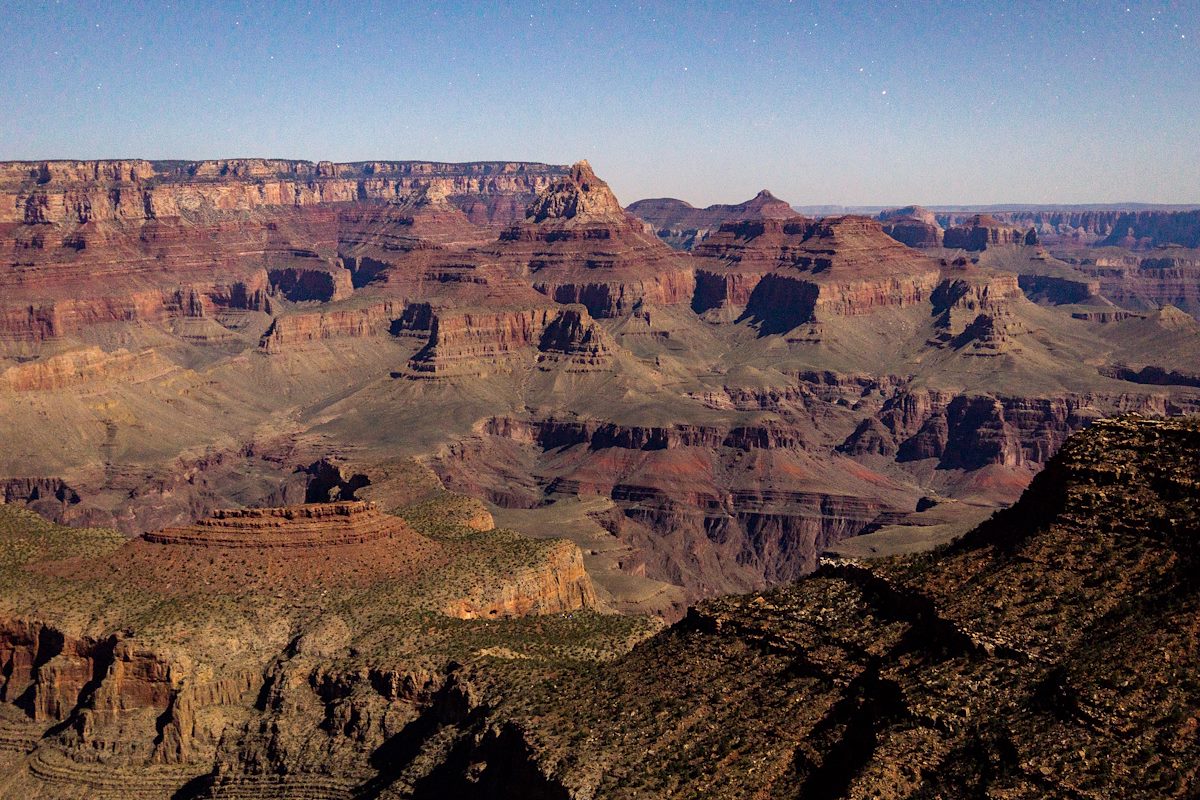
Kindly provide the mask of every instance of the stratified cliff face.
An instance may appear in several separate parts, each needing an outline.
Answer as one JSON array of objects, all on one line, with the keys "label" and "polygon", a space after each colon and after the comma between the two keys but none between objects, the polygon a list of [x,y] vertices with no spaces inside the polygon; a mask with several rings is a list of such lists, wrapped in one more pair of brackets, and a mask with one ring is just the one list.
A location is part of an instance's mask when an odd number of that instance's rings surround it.
[{"label": "stratified cliff face", "polygon": [[629,205],[628,211],[651,226],[659,237],[676,249],[691,250],[711,232],[716,230],[725,223],[750,219],[785,219],[795,216],[795,212],[788,203],[777,198],[765,188],[749,201],[732,205],[717,204],[702,208],[697,208],[683,201],[670,198],[640,200]]},{"label": "stratified cliff face", "polygon": [[[995,211],[990,214],[1002,223],[1024,229],[1032,227],[1043,240],[1054,243],[1148,248],[1171,245],[1200,248],[1200,211],[1193,209],[1127,209],[1115,208],[1093,209],[1060,208],[1011,211]],[[972,217],[971,213],[939,212],[936,221],[946,226],[960,225]]]},{"label": "stratified cliff face", "polygon": [[596,177],[587,161],[573,166],[569,174],[548,187],[528,208],[525,221],[506,230],[493,250],[486,251],[510,271],[530,282],[534,289],[560,303],[584,305],[595,318],[622,316],[643,305],[663,306],[690,303],[696,282],[689,264],[646,230],[641,223],[622,209],[606,184]]},{"label": "stratified cliff face", "polygon": [[1035,230],[1024,230],[1002,223],[991,215],[981,214],[972,217],[960,224],[946,229],[944,236],[944,246],[948,248],[958,248],[975,251],[980,251],[992,246],[1015,245],[1037,245],[1037,235]]},{"label": "stratified cliff face", "polygon": [[[441,230],[432,240],[480,239],[472,224],[503,226],[563,169],[540,164],[387,162],[344,164],[259,160],[190,163],[134,161],[0,163],[0,249],[8,263],[0,282],[0,339],[33,344],[74,334],[98,324],[210,317],[224,309],[272,311],[274,298],[298,302],[339,300],[351,295],[356,280],[366,282],[359,250],[394,245],[405,222],[413,232],[408,240]],[[337,208],[380,201],[396,202],[402,207],[388,218],[386,210],[339,212]],[[338,257],[341,248],[352,258],[353,276]]]},{"label": "stratified cliff face", "polygon": [[1152,310],[1172,305],[1195,316],[1200,315],[1200,251],[1169,247],[1142,253],[1106,249],[1088,253],[1073,252],[1065,257],[1079,271],[1096,279],[1101,295],[1126,308],[1140,310]]},{"label": "stratified cliff face", "polygon": [[879,223],[862,217],[839,217],[813,222],[801,218],[725,224],[693,252],[705,266],[698,268],[695,310],[743,306],[746,314],[757,320],[765,333],[780,333],[825,316],[846,316],[869,313],[880,308],[912,305],[926,300],[939,278],[939,264],[897,243],[884,233]]},{"label": "stratified cliff face", "polygon": [[910,247],[919,248],[939,247],[943,244],[944,233],[933,213],[919,206],[910,206],[886,211],[879,214],[877,218],[882,222],[884,232],[898,241]]},{"label": "stratified cliff face", "polygon": [[416,191],[430,188],[460,204],[476,224],[503,224],[512,206],[509,195],[531,198],[564,170],[560,167],[541,164],[490,162],[455,164],[428,162],[362,162],[350,164],[260,159],[193,162],[94,161],[0,162],[0,223],[85,223],[90,221],[137,220],[179,216],[205,211],[249,211],[266,206],[303,206],[369,199],[404,199]]},{"label": "stratified cliff face", "polygon": [[453,309],[435,310],[415,305],[406,315],[406,330],[429,330],[427,344],[410,359],[409,367],[416,373],[442,376],[482,375],[497,369],[513,369],[523,360],[551,358],[568,360],[578,368],[603,365],[608,351],[605,335],[581,306],[570,307],[546,306],[534,309],[464,310]]}]

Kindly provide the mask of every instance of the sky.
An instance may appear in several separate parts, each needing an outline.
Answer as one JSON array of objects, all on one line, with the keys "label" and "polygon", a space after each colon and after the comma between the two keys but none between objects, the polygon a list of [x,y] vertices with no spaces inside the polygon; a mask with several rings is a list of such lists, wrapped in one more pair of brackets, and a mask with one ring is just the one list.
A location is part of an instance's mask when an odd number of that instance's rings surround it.
[{"label": "sky", "polygon": [[1200,203],[1200,2],[844,2],[476,2],[35,2],[0,0],[0,156],[2,160],[273,157],[315,160],[525,160],[566,164],[586,157],[623,202],[673,195],[698,205],[740,202],[764,187],[794,204],[858,205],[1123,202]]}]

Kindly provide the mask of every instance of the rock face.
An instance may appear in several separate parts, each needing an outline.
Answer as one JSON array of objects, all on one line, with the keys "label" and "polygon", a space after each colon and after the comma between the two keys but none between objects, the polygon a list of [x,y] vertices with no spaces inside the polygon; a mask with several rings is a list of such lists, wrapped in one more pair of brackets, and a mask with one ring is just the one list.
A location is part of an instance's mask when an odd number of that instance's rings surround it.
[{"label": "rock face", "polygon": [[728,222],[750,219],[786,219],[795,216],[795,212],[788,203],[777,198],[765,188],[749,201],[733,205],[716,204],[700,209],[680,200],[669,198],[639,200],[631,204],[627,211],[651,226],[659,237],[676,249],[690,250],[711,232]]},{"label": "rock face", "polygon": [[484,252],[496,258],[508,271],[530,282],[534,289],[560,303],[584,305],[595,318],[622,316],[643,304],[664,306],[691,302],[695,278],[688,263],[643,229],[643,224],[623,211],[606,184],[595,176],[587,162],[579,162],[569,174],[547,188],[527,209],[526,220],[506,230],[493,250]]},{"label": "rock face", "polygon": [[944,234],[933,213],[919,206],[908,207],[881,212],[877,217],[883,224],[883,231],[901,243],[913,248],[929,248],[942,246]]},{"label": "rock face", "polygon": [[[427,236],[431,227],[442,231],[434,240],[479,239],[475,224],[503,226],[563,169],[537,164],[386,162],[319,166],[308,162],[250,160],[210,162],[61,162],[0,164],[0,249],[9,260],[0,283],[0,340],[35,343],[77,333],[96,324],[211,316],[224,309],[272,311],[272,297],[295,301],[333,301],[350,296],[356,276],[344,269],[337,252],[345,248],[356,273],[372,268],[361,259],[399,239]],[[340,207],[375,202],[384,204],[372,211],[336,211]],[[389,213],[388,201],[400,206]]]},{"label": "rock face", "polygon": [[694,251],[710,266],[698,269],[696,311],[729,306],[744,306],[747,314],[757,319],[765,332],[779,333],[816,320],[822,315],[845,316],[868,313],[881,307],[910,305],[923,301],[938,282],[938,264],[910,250],[884,234],[878,223],[861,217],[839,217],[813,222],[800,218],[727,224]]},{"label": "rock face", "polygon": [[595,324],[583,306],[553,306],[524,310],[471,310],[449,309],[435,310],[427,306],[414,306],[409,308],[400,322],[403,330],[428,331],[427,343],[408,363],[414,373],[434,376],[467,375],[482,375],[497,369],[509,369],[532,358],[568,363],[579,369],[605,365],[609,351],[605,332]]},{"label": "rock face", "polygon": [[1081,272],[1098,280],[1098,293],[1121,306],[1137,310],[1152,310],[1169,305],[1186,311],[1194,316],[1200,315],[1200,251],[1177,248],[1164,248],[1144,253],[1100,251],[1082,254],[1076,253],[1066,256],[1066,260]]},{"label": "rock face", "polygon": [[360,544],[381,539],[402,531],[405,526],[397,519],[381,514],[372,502],[352,501],[289,507],[218,510],[211,517],[186,528],[171,528],[144,535],[145,540],[156,544],[251,548],[274,547],[320,547],[329,545]]},{"label": "rock face", "polygon": [[948,248],[959,248],[972,251],[981,251],[993,246],[1016,245],[1037,245],[1037,235],[1035,230],[1022,230],[1012,226],[1003,224],[991,215],[979,214],[972,217],[961,224],[948,228],[944,235],[944,246]]},{"label": "rock face", "polygon": [[[1033,226],[1039,236],[1049,241],[1142,249],[1173,245],[1191,248],[1200,247],[1200,209],[1139,209],[1117,208],[1095,209],[1057,209],[997,212],[993,215],[1009,224],[1021,227]],[[945,214],[940,215],[947,224],[953,224],[964,215]]]}]

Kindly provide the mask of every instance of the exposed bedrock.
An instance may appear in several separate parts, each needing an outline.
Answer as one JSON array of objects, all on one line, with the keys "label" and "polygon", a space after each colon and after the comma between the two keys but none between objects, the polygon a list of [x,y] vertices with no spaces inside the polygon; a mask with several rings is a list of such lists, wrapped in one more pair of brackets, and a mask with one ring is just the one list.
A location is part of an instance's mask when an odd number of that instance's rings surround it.
[{"label": "exposed bedrock", "polygon": [[222,726],[213,727],[213,714],[195,715],[199,708],[251,703],[260,678],[253,671],[216,674],[192,671],[186,659],[182,662],[126,636],[77,637],[42,622],[12,619],[0,621],[0,700],[22,710],[31,722],[39,723],[84,762],[105,763],[118,768],[135,764],[169,764],[213,757]]},{"label": "exposed bedrock", "polygon": [[694,250],[698,263],[693,308],[699,313],[722,307],[745,308],[745,317],[757,322],[763,335],[783,332],[826,315],[853,316],[888,307],[901,307],[926,301],[939,279],[939,263],[887,237],[877,221],[861,217],[840,217],[813,222],[796,216],[788,220],[752,220],[728,223]]},{"label": "exposed bedrock", "polygon": [[1047,302],[1053,304],[1083,304],[1101,297],[1100,281],[1096,279],[1079,279],[1045,275],[1031,275],[1018,275],[1018,283],[1028,298],[1036,302]]},{"label": "exposed bedrock", "polygon": [[960,224],[946,229],[943,242],[945,247],[979,251],[995,246],[1014,245],[1037,245],[1037,234],[1035,229],[1023,230],[1013,226],[1004,224],[991,215],[978,214]]},{"label": "exposed bedrock", "polygon": [[376,300],[349,307],[307,311],[292,311],[275,317],[261,339],[259,348],[268,353],[278,353],[285,352],[304,343],[344,337],[359,338],[386,335],[401,311],[402,304],[391,300]]},{"label": "exposed bedrock", "polygon": [[326,267],[314,268],[290,267],[269,269],[268,276],[273,290],[292,301],[313,301],[326,302],[343,299],[353,293],[352,274],[347,270],[338,266]]},{"label": "exposed bedrock", "polygon": [[933,213],[919,206],[910,206],[902,208],[893,209],[882,212],[876,217],[883,223],[883,231],[898,241],[910,247],[919,248],[939,247],[943,244],[944,232]]},{"label": "exposed bedrock", "polygon": [[0,162],[0,221],[34,224],[119,219],[153,219],[204,209],[247,211],[266,206],[302,206],[370,199],[402,198],[432,186],[449,198],[467,207],[473,219],[486,223],[503,223],[508,209],[502,199],[516,195],[521,206],[565,170],[559,166],[511,162],[481,162],[458,164],[427,162],[367,162],[318,165],[311,162],[261,159],[184,162],[135,161]]},{"label": "exposed bedrock", "polygon": [[720,204],[697,208],[684,201],[671,198],[647,199],[631,203],[627,210],[650,225],[661,239],[676,249],[689,250],[702,241],[709,232],[717,230],[724,223],[742,219],[772,218],[779,219],[794,217],[795,213],[789,204],[764,189],[749,201],[731,205]]},{"label": "exposed bedrock", "polygon": [[695,277],[691,270],[677,270],[642,279],[631,279],[618,281],[592,282],[585,278],[580,281],[557,283],[535,279],[533,285],[536,290],[551,297],[558,303],[583,305],[591,316],[601,318],[622,316],[632,312],[641,304],[660,305],[672,305],[690,302],[695,293]]},{"label": "exposed bedrock", "polygon": [[585,369],[603,364],[611,349],[605,333],[589,316],[585,308],[575,305],[564,308],[556,306],[521,310],[504,310],[434,309],[426,304],[414,304],[407,309],[397,326],[398,332],[429,330],[427,343],[408,363],[413,372],[432,376],[481,374],[493,369],[511,366],[513,359],[529,358],[566,360],[576,367]]},{"label": "exposed bedrock", "polygon": [[[841,477],[832,482],[772,480],[772,474],[806,475],[813,468],[802,429],[780,423],[723,427],[694,425],[630,426],[601,421],[490,419],[478,425],[479,438],[450,449],[436,466],[446,484],[514,507],[533,507],[553,496],[604,496],[617,505],[596,520],[634,550],[623,562],[624,570],[685,586],[691,596],[758,587],[792,579],[815,568],[818,554],[836,541],[902,516],[909,503],[902,491],[850,462],[827,467]],[[538,483],[523,490],[503,482],[503,472],[488,464],[514,444],[523,449]]]},{"label": "exposed bedrock", "polygon": [[664,305],[691,303],[695,282],[692,268],[686,257],[678,254],[646,230],[644,224],[623,210],[607,185],[596,176],[586,161],[574,165],[569,173],[548,186],[528,207],[525,221],[508,228],[491,248],[480,251],[539,292],[561,303],[578,303],[586,307],[590,316],[598,318],[623,316],[643,304]]},{"label": "exposed bedrock", "polygon": [[1102,417],[1131,412],[1154,415],[1195,413],[1200,407],[1194,400],[1174,401],[1163,396],[1140,394],[1071,394],[1057,398],[1010,397],[987,395],[966,395],[936,390],[908,389],[886,402],[880,412],[862,421],[856,431],[839,447],[844,453],[885,455],[902,462],[936,459],[938,468],[975,470],[991,464],[1039,470],[1070,435]]},{"label": "exposed bedrock", "polygon": [[883,231],[901,243],[914,248],[930,248],[942,246],[945,234],[939,226],[917,219],[891,219],[883,224]]},{"label": "exposed bedrock", "polygon": [[1200,252],[1166,248],[1149,254],[1101,255],[1066,258],[1075,268],[1097,280],[1100,293],[1109,300],[1127,308],[1142,310],[1152,310],[1170,305],[1200,317]]}]

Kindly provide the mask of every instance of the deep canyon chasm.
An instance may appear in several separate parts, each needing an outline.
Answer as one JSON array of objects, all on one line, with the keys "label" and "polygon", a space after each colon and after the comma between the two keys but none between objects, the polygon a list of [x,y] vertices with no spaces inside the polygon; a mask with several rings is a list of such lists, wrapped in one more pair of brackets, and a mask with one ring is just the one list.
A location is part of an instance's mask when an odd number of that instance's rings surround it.
[{"label": "deep canyon chasm", "polygon": [[[774,671],[780,651],[832,647],[809,631],[776,634],[768,611],[792,603],[882,609],[901,596],[892,629],[923,643],[939,630],[961,647],[937,668],[1007,646],[1038,664],[1037,643],[975,632],[927,605],[931,578],[876,576],[860,560],[919,551],[954,540],[1018,498],[1072,435],[1110,416],[1172,417],[1200,412],[1200,266],[1185,217],[938,216],[913,207],[880,217],[804,218],[766,191],[744,204],[697,209],[666,198],[622,206],[588,164],[244,161],[0,163],[0,473],[7,544],[0,749],[20,771],[20,791],[95,796],[143,785],[146,796],[422,796],[511,785],[532,796],[609,796],[599,772],[571,760],[563,720],[533,732],[522,708],[496,715],[496,682],[517,681],[521,697],[541,699],[560,668],[595,708],[614,701],[574,671],[601,668],[668,621],[680,621],[619,668],[629,685],[674,647],[721,654],[771,641],[755,668]],[[837,655],[804,673],[858,688],[835,692],[777,778],[835,797],[838,754],[880,718],[870,737],[891,747],[943,748],[1016,779],[1038,768],[1019,743],[1041,741],[1025,727],[960,736],[962,719],[896,692],[913,686],[867,659]],[[685,609],[702,598],[783,587],[819,569],[824,577],[746,607]],[[1041,678],[1054,699],[1078,691],[1066,660]],[[463,654],[508,665],[477,675]],[[594,761],[627,770],[620,748]],[[957,786],[947,759],[937,779]],[[1112,428],[1110,439],[1153,435]],[[51,603],[38,582],[62,587]]]}]

